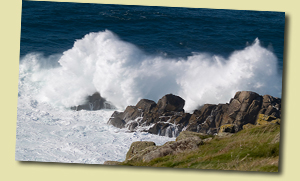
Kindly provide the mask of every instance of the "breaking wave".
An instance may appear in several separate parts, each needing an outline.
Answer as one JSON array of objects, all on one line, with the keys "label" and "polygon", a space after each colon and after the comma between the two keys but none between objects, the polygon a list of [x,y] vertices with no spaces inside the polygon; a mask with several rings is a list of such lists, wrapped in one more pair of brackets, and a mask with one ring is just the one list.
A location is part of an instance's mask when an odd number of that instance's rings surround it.
[{"label": "breaking wave", "polygon": [[200,105],[207,103],[226,103],[237,91],[244,90],[254,91],[262,95],[267,94],[281,98],[282,78],[277,65],[278,64],[276,56],[269,50],[261,46],[258,38],[252,44],[241,50],[234,51],[228,58],[207,53],[197,53],[186,58],[168,58],[157,55],[149,55],[130,43],[123,41],[111,31],[107,30],[102,32],[86,34],[82,39],[75,41],[73,48],[66,51],[61,55],[54,55],[49,57],[45,57],[37,53],[28,54],[20,59],[20,79],[27,77],[36,85],[36,100],[41,101],[49,102],[57,106],[68,107],[82,104],[86,97],[97,91],[105,98],[119,109],[123,109],[129,105],[134,105],[142,98],[150,99],[156,101],[164,95],[170,93],[181,96],[186,101],[185,110],[189,112],[195,109]]}]

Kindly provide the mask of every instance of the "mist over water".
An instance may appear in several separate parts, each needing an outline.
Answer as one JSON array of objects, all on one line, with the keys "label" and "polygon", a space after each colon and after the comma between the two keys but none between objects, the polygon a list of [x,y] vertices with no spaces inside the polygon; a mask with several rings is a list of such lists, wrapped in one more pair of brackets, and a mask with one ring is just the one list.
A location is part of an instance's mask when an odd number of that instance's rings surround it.
[{"label": "mist over water", "polygon": [[[21,61],[21,68],[31,66],[33,72],[32,79],[42,84],[40,92],[37,95],[37,100],[41,101],[45,101],[57,106],[70,107],[82,104],[86,97],[97,91],[104,97],[119,109],[123,109],[130,105],[135,105],[140,99],[144,98],[156,101],[166,94],[170,93],[181,96],[186,101],[185,110],[189,112],[206,103],[224,103],[229,102],[230,98],[238,91],[254,91],[262,95],[267,94],[277,97],[281,97],[281,74],[277,66],[278,62],[276,56],[269,50],[261,46],[259,40],[255,39],[253,43],[242,50],[236,50],[226,59],[221,56],[204,53],[194,53],[194,55],[184,58],[179,57],[171,59],[156,55],[148,55],[139,49],[134,45],[121,40],[112,32],[107,30],[102,32],[86,34],[82,39],[75,41],[73,48],[65,51],[61,57],[57,56],[51,56],[52,62],[46,59],[37,54],[30,54],[24,57]],[[57,61],[52,61],[57,57]]]}]

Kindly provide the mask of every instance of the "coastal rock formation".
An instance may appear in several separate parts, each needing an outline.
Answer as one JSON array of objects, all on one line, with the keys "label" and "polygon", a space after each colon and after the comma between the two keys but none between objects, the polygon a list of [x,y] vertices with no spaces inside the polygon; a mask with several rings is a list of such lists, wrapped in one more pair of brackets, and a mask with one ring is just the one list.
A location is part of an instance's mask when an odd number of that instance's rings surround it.
[{"label": "coastal rock formation", "polygon": [[126,128],[131,131],[137,131],[137,130],[149,132],[149,133],[172,137],[177,136],[184,126],[186,126],[191,114],[185,113],[183,109],[185,102],[181,97],[175,95],[169,94],[163,97],[159,100],[157,104],[153,101],[145,99],[140,100],[135,106],[127,106],[124,112],[115,111],[107,123],[116,127],[121,128]]},{"label": "coastal rock formation", "polygon": [[157,145],[153,142],[149,141],[137,141],[132,143],[130,148],[126,155],[126,160],[128,160],[135,156],[136,155],[140,152],[148,147],[154,147]]},{"label": "coastal rock formation", "polygon": [[179,112],[184,111],[183,108],[185,104],[185,99],[184,101],[181,97],[170,94],[167,94],[160,99],[157,104],[157,108],[159,113],[171,112],[174,111]]},{"label": "coastal rock formation", "polygon": [[156,158],[163,157],[168,155],[172,155],[180,153],[187,151],[190,151],[198,149],[200,145],[202,145],[204,141],[201,138],[203,135],[199,133],[181,132],[178,139],[175,141],[168,142],[161,146],[156,146],[154,142],[137,141],[137,142],[132,143],[130,148],[128,152],[127,153],[125,162],[135,161],[139,161],[148,162]]},{"label": "coastal rock formation", "polygon": [[215,134],[224,132],[233,133],[237,132],[243,129],[244,125],[249,125],[262,124],[262,122],[270,122],[276,120],[280,122],[281,112],[281,99],[266,95],[262,96],[254,92],[248,91],[239,91],[234,96],[229,103],[216,105],[214,104],[205,104],[191,114],[184,112],[184,106],[185,102],[181,97],[170,94],[164,96],[156,103],[153,101],[145,99],[140,100],[135,106],[128,106],[123,113],[115,111],[107,123],[119,128],[126,128],[131,131],[143,131],[163,136],[177,137],[182,130],[206,134]]},{"label": "coastal rock formation", "polygon": [[214,134],[220,132],[229,132],[233,133],[242,130],[244,125],[249,124],[256,124],[259,115],[262,114],[268,116],[273,116],[276,118],[281,118],[281,99],[270,96],[269,95],[261,96],[256,93],[249,91],[242,91],[235,94],[234,98],[231,99],[229,103],[215,105],[207,104],[198,110],[194,111],[193,115],[192,115],[186,130],[203,133],[210,134]]},{"label": "coastal rock formation", "polygon": [[81,110],[92,110],[109,109],[114,109],[115,107],[110,103],[106,101],[106,99],[100,96],[100,93],[96,92],[92,95],[87,97],[85,103],[81,105],[71,107],[72,110],[80,111]]}]

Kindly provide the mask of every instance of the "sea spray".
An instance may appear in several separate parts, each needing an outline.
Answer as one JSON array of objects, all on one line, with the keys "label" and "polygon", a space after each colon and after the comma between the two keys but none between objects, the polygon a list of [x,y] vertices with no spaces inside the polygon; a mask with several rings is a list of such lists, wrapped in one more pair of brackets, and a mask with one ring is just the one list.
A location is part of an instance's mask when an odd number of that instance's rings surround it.
[{"label": "sea spray", "polygon": [[237,50],[227,59],[217,55],[213,55],[206,53],[197,53],[186,58],[168,59],[161,56],[148,55],[140,50],[135,46],[127,42],[122,41],[113,32],[106,30],[107,31],[87,34],[84,38],[75,41],[73,48],[65,51],[59,60],[60,67],[55,68],[51,67],[46,74],[41,74],[37,70],[36,74],[43,76],[44,86],[38,96],[40,101],[47,101],[58,105],[67,107],[74,106],[81,104],[87,96],[91,95],[97,91],[104,97],[119,109],[123,109],[129,105],[134,105],[142,98],[150,99],[156,101],[164,95],[170,93],[181,96],[186,102],[185,110],[190,111],[205,103],[224,103],[229,101],[236,91],[245,90],[254,91],[262,95],[267,94],[281,98],[281,75],[278,69],[276,56],[269,50],[261,46],[258,39],[251,45],[242,50]]}]

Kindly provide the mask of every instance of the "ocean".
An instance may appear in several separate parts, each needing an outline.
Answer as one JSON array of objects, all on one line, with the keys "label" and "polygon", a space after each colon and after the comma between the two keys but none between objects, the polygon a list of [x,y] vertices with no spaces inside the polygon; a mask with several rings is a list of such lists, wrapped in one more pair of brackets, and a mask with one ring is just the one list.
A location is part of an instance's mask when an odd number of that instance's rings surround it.
[{"label": "ocean", "polygon": [[[116,109],[122,111],[129,105],[135,105],[142,97],[156,101],[164,95],[170,93],[181,96],[186,102],[184,109],[189,112],[206,103],[227,103],[236,91],[245,90],[254,91],[262,95],[267,94],[281,98],[282,84],[283,56],[285,14],[280,12],[250,11],[163,7],[115,5],[75,3],[22,1],[22,8],[18,100],[16,152],[16,160],[27,161],[102,164],[106,160],[123,161],[131,143],[135,141],[154,141],[158,146],[176,139],[142,132],[130,132],[107,125],[108,119]],[[73,111],[68,108],[81,104],[87,96],[97,91],[115,106],[115,110],[107,109],[96,111]]]}]

